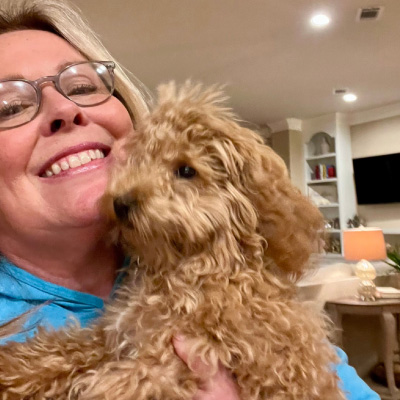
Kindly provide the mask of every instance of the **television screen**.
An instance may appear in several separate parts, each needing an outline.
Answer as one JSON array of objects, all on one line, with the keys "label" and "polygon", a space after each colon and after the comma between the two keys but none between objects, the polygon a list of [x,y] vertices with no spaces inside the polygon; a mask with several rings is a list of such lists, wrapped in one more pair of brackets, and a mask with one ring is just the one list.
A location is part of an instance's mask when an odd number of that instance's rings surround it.
[{"label": "television screen", "polygon": [[400,153],[386,155],[353,159],[354,175],[358,204],[376,204],[400,202]]}]

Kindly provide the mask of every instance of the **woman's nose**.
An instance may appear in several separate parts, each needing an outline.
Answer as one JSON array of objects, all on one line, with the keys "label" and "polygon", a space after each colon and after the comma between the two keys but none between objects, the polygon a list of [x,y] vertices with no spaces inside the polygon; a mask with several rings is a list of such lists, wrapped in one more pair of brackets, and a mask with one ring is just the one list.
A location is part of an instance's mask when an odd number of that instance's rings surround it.
[{"label": "woman's nose", "polygon": [[57,91],[53,85],[42,88],[42,108],[41,112],[44,113],[44,119],[47,126],[44,131],[47,135],[54,134],[58,132],[67,132],[77,126],[84,125],[86,122],[85,114],[81,107],[80,107]]}]

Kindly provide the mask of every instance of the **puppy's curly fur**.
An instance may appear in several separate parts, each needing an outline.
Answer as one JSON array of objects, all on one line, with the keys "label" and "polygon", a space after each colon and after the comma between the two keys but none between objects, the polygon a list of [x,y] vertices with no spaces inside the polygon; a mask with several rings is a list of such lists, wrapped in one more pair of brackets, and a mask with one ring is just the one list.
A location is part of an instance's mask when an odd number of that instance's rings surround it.
[{"label": "puppy's curly fur", "polygon": [[239,126],[230,111],[222,106],[224,98],[216,88],[203,91],[200,87],[188,83],[179,89],[172,83],[161,88],[157,107],[141,125],[126,147],[128,162],[115,170],[103,206],[117,224],[119,239],[135,262],[119,295],[94,326],[84,329],[74,327],[57,332],[40,331],[36,337],[23,344],[10,344],[0,350],[0,389],[3,399],[48,399],[188,400],[193,398],[199,384],[194,374],[175,354],[171,342],[173,336],[179,334],[191,339],[193,346],[189,355],[189,368],[200,358],[208,365],[210,377],[222,363],[236,378],[242,400],[344,400],[331,366],[337,359],[327,340],[325,319],[296,300],[294,282],[308,268],[310,256],[318,243],[322,216],[292,185],[283,162],[254,132]]}]

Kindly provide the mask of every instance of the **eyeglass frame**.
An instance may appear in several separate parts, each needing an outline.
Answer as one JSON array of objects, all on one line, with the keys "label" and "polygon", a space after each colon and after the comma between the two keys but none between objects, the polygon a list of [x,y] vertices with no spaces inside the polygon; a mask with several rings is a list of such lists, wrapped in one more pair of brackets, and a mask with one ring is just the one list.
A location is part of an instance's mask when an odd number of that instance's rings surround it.
[{"label": "eyeglass frame", "polygon": [[[102,104],[108,100],[113,94],[115,89],[115,76],[114,72],[115,66],[115,62],[111,61],[103,61],[89,60],[73,63],[66,66],[55,75],[42,77],[34,81],[29,80],[25,79],[8,79],[0,80],[0,84],[6,82],[24,82],[30,84],[34,89],[36,93],[37,97],[37,110],[33,115],[31,119],[18,125],[13,126],[4,128],[0,127],[0,131],[10,130],[24,125],[30,122],[35,119],[39,112],[41,107],[42,101],[42,91],[41,84],[48,82],[52,82],[58,93],[59,93],[64,97],[80,107],[89,107],[96,106]],[[62,91],[60,85],[59,86],[60,75],[68,69],[74,66],[82,64],[91,64],[96,63],[104,65],[107,69],[110,75],[112,84],[109,96],[103,100],[97,103],[88,105],[82,105],[71,99]]]}]

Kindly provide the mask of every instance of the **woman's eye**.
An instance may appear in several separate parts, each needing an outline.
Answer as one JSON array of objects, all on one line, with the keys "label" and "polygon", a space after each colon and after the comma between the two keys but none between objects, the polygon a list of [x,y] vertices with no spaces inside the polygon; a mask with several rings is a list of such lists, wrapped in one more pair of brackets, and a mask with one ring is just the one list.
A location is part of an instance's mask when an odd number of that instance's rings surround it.
[{"label": "woman's eye", "polygon": [[176,176],[181,178],[190,179],[194,177],[197,173],[197,172],[194,168],[185,165],[178,168],[175,172]]},{"label": "woman's eye", "polygon": [[14,102],[16,103],[10,103],[0,108],[0,119],[7,119],[12,118],[17,115],[24,112],[27,109],[33,105],[29,103],[18,102]]},{"label": "woman's eye", "polygon": [[80,95],[84,95],[89,94],[96,93],[98,88],[94,85],[85,84],[81,84],[74,87],[67,92],[68,96]]}]

